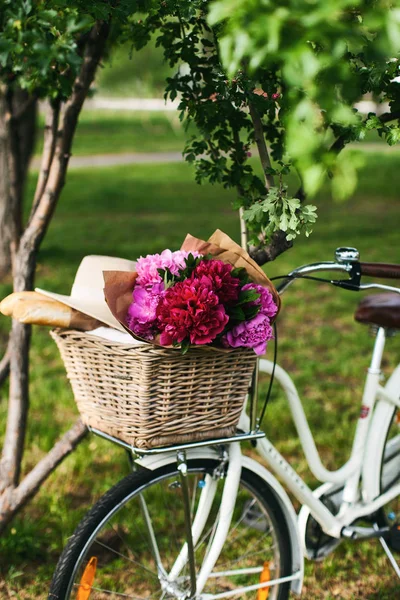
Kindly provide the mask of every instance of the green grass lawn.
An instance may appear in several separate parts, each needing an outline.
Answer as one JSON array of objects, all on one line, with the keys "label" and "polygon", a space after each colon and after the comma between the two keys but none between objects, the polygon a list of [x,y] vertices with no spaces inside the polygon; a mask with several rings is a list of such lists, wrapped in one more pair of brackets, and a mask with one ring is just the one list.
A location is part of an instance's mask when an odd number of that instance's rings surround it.
[{"label": "green grass lawn", "polygon": [[[159,152],[182,151],[189,133],[185,131],[176,112],[117,111],[109,110],[86,110],[81,113],[73,148],[73,155],[105,154],[131,152]],[[44,123],[43,115],[40,115],[35,155],[40,155],[43,144],[42,127]]]},{"label": "green grass lawn", "polygon": [[[69,292],[77,266],[84,255],[92,253],[134,258],[166,247],[178,248],[187,232],[205,239],[218,226],[234,238],[239,239],[238,217],[230,208],[234,196],[218,187],[195,185],[191,168],[185,164],[137,165],[71,172],[59,205],[39,255],[36,284],[49,290]],[[287,291],[279,321],[279,363],[292,374],[304,400],[305,409],[325,463],[330,468],[347,458],[350,438],[359,412],[361,388],[372,344],[367,328],[354,323],[352,316],[360,295],[309,282],[303,282]],[[0,598],[44,599],[51,575],[62,547],[85,511],[107,489],[129,470],[124,452],[91,435],[51,476],[35,499],[25,508],[0,540]],[[399,159],[397,153],[384,155],[367,153],[356,195],[348,203],[334,204],[324,191],[318,198],[319,221],[312,238],[299,240],[293,249],[265,268],[269,276],[282,275],[300,264],[332,259],[335,248],[342,245],[357,246],[364,261],[400,262],[399,227]],[[34,328],[31,362],[31,407],[24,471],[28,471],[78,416],[58,352],[46,329]],[[367,598],[377,600],[394,599],[400,588],[377,542],[353,545],[345,542],[332,557],[319,564],[308,563],[305,583],[307,600]],[[308,470],[284,401],[276,390],[269,408],[265,422],[268,435],[310,485],[318,485]],[[399,362],[400,338],[389,340],[390,354],[384,359],[386,371]],[[3,388],[0,398],[0,436],[3,432],[6,413],[6,392]],[[0,345],[4,347],[9,320],[0,318]],[[11,291],[10,284],[0,287],[0,298]]]},{"label": "green grass lawn", "polygon": [[[135,152],[182,152],[186,141],[195,130],[192,125],[187,132],[179,119],[178,113],[174,111],[155,112],[143,111],[99,110],[83,110],[80,117],[73,148],[73,156]],[[42,136],[42,128],[44,124],[44,117],[40,114],[39,123],[39,129],[36,143],[35,154],[40,155],[43,143]],[[368,132],[365,144],[380,143],[384,149],[392,150],[373,132]],[[364,144],[359,144],[361,150]]]},{"label": "green grass lawn", "polygon": [[154,39],[138,52],[132,51],[128,44],[114,48],[110,56],[104,63],[98,73],[96,81],[96,89],[100,95],[110,97],[127,97],[148,98],[155,97],[162,98],[165,90],[165,80],[175,72],[164,60],[162,48],[156,47]]}]

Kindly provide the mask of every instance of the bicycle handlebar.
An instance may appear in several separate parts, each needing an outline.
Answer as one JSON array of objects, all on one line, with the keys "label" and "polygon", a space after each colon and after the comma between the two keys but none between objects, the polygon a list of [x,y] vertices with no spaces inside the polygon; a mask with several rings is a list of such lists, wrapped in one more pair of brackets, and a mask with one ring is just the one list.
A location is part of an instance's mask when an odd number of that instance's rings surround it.
[{"label": "bicycle handlebar", "polygon": [[400,279],[400,265],[395,264],[377,263],[366,263],[362,262],[359,263],[360,267],[361,275],[363,275],[381,278],[390,279]]},{"label": "bicycle handlebar", "polygon": [[349,278],[345,280],[337,280],[333,279],[327,280],[320,280],[348,290],[357,291],[371,289],[376,289],[398,293],[400,293],[400,288],[397,288],[377,283],[360,284],[361,275],[392,279],[400,279],[400,265],[381,263],[361,263],[357,261],[342,261],[340,262],[323,262],[304,265],[295,269],[282,279],[285,279],[281,284],[277,286],[277,290],[281,294],[297,279],[306,278],[312,273],[327,271],[344,272],[348,274]]}]

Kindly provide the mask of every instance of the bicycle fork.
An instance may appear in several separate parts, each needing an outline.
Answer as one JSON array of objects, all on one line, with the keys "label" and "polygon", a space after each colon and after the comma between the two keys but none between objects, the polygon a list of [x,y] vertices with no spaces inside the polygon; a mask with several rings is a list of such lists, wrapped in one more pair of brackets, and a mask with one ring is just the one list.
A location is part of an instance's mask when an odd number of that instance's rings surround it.
[{"label": "bicycle fork", "polygon": [[199,597],[220,555],[230,527],[239,486],[241,471],[241,452],[239,443],[232,443],[229,447],[228,456],[229,460],[219,512],[218,522],[212,542],[197,577],[196,572],[194,551],[206,524],[216,492],[217,480],[207,474],[205,485],[201,492],[198,506],[192,524],[190,509],[190,501],[187,480],[187,467],[185,452],[178,452],[178,467],[183,498],[185,525],[187,539],[168,576],[168,580],[173,584],[186,564],[189,563],[190,581],[190,595],[185,596],[188,600]]}]

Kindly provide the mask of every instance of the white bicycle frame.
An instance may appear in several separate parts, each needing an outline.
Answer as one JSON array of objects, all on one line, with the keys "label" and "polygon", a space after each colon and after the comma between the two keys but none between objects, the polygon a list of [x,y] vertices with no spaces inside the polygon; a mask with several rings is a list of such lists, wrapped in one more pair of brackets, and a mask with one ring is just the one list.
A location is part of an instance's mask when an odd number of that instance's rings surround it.
[{"label": "white bicycle frame", "polygon": [[[370,427],[374,416],[388,410],[392,412],[394,407],[400,407],[399,395],[400,383],[400,365],[393,373],[385,388],[379,385],[381,360],[385,342],[385,331],[381,327],[378,332],[370,366],[368,370],[362,401],[362,405],[354,437],[350,459],[337,471],[328,471],[322,464],[299,397],[296,389],[288,374],[281,367],[276,366],[275,377],[284,389],[309,468],[319,481],[335,484],[343,484],[343,503],[338,515],[334,516],[315,496],[266,437],[257,443],[258,450],[273,471],[278,474],[300,502],[308,506],[313,517],[318,521],[325,533],[335,538],[340,538],[343,528],[356,519],[374,512],[400,494],[400,482],[382,495],[377,487],[378,482],[370,477],[371,465],[382,456],[382,430],[375,418],[373,427]],[[270,361],[260,360],[260,371],[271,374],[273,365]],[[245,427],[249,417],[245,414],[242,418],[241,427]],[[400,446],[400,435],[393,441]]]},{"label": "white bicycle frame", "polygon": [[[294,509],[286,493],[276,478],[254,460],[241,455],[240,444],[235,442],[229,445],[229,460],[220,511],[220,518],[214,538],[196,581],[196,599],[213,600],[227,598],[290,580],[292,592],[300,593],[303,579],[303,551]],[[380,488],[380,462],[386,440],[382,439],[382,425],[393,413],[394,406],[400,408],[399,392],[400,386],[400,365],[394,371],[385,388],[380,385],[381,363],[385,342],[385,330],[379,327],[363,393],[361,410],[353,441],[350,459],[336,471],[328,471],[322,463],[296,388],[287,372],[275,365],[275,378],[284,390],[309,468],[316,478],[328,486],[343,486],[342,501],[336,516],[329,509],[307,485],[267,438],[257,439],[257,449],[272,471],[276,473],[298,500],[306,507],[325,533],[335,539],[358,537],[351,525],[357,519],[373,513],[396,497],[400,495],[400,483],[395,483],[382,494]],[[216,594],[202,594],[203,589],[209,577],[236,575],[238,571],[215,573],[213,570],[226,539],[235,505],[242,466],[250,469],[267,482],[278,500],[287,520],[292,548],[292,574],[287,577]],[[193,544],[199,540],[209,514],[216,487],[212,477],[206,476],[206,486],[202,490],[197,510],[191,527]],[[137,459],[138,463],[151,470],[176,461],[176,452],[144,456]],[[350,271],[349,265],[333,263],[317,263],[296,269],[296,273],[306,273],[325,270]],[[184,545],[166,580],[173,582],[178,577],[188,560],[188,544]],[[187,458],[216,458],[216,450],[209,447],[191,449],[187,450]],[[239,429],[246,431],[251,430],[250,420],[245,407],[240,418]],[[262,358],[259,362],[259,371],[272,375],[273,363]],[[366,284],[359,288],[379,287],[391,291],[400,292],[396,287]],[[373,537],[374,528],[363,528],[360,537]],[[262,566],[248,570],[242,568],[239,573],[262,572]],[[400,434],[389,443],[393,446],[400,447]],[[283,286],[282,290],[291,283],[288,279]],[[397,464],[396,475],[400,472]],[[153,550],[157,557],[157,547]],[[396,465],[388,465],[394,469]]]},{"label": "white bicycle frame", "polygon": [[[300,594],[303,575],[303,561],[293,508],[284,490],[274,477],[254,461],[241,455],[239,442],[229,446],[229,463],[220,510],[221,517],[210,549],[197,577],[196,597],[205,600],[215,600],[229,597],[286,581],[292,581],[292,591]],[[341,539],[344,529],[358,518],[372,513],[400,494],[400,483],[395,484],[381,496],[376,469],[371,469],[371,464],[382,455],[383,446],[380,422],[387,411],[393,412],[393,407],[400,407],[398,392],[400,388],[400,365],[393,373],[385,389],[380,384],[380,366],[385,343],[385,330],[380,328],[377,334],[371,362],[367,376],[362,401],[362,405],[349,460],[337,471],[328,471],[322,464],[295,385],[284,369],[276,365],[275,377],[285,392],[296,428],[310,469],[316,478],[322,482],[343,485],[343,500],[338,514],[334,515],[303,481],[267,438],[263,438],[257,442],[257,449],[268,465],[281,479],[301,503],[306,506],[321,526],[324,532],[334,538]],[[284,508],[290,530],[293,553],[293,572],[291,576],[218,594],[201,594],[208,577],[237,574],[237,572],[217,573],[213,570],[226,539],[235,505],[241,470],[244,465],[254,471],[271,485]],[[199,540],[208,517],[215,493],[216,486],[211,476],[207,476],[192,526],[193,545]],[[165,464],[176,461],[175,453],[142,457],[137,461],[148,469],[155,469]],[[188,549],[186,543],[167,577],[169,581],[175,581],[188,560]],[[210,448],[201,448],[188,451],[188,458],[198,458],[215,457],[215,451]],[[239,424],[240,430],[249,431],[250,419],[244,408]],[[259,365],[260,372],[272,374],[273,363],[262,358]],[[400,434],[391,442],[400,446]]]},{"label": "white bicycle frame", "polygon": [[[328,471],[322,464],[297,391],[289,375],[279,365],[275,366],[275,377],[285,392],[297,431],[310,469],[318,480],[334,484],[343,484],[343,503],[336,517],[316,496],[266,437],[257,441],[257,449],[268,465],[281,479],[301,503],[307,506],[326,534],[340,540],[344,528],[358,518],[372,513],[400,494],[400,484],[395,485],[383,494],[379,496],[379,482],[367,475],[371,472],[371,461],[382,455],[382,437],[378,421],[371,427],[373,417],[387,410],[393,411],[393,406],[400,407],[398,392],[400,388],[400,366],[395,370],[386,387],[382,388],[379,383],[381,360],[385,342],[385,329],[379,329],[365,386],[362,402],[362,407],[355,434],[350,459],[337,471]],[[295,550],[294,562],[292,575],[265,583],[241,588],[243,593],[292,580],[292,590],[300,594],[303,574],[303,559],[299,550],[300,544],[298,532],[293,530],[294,512],[286,493],[274,477],[254,461],[240,454],[240,443],[232,443],[229,448],[229,463],[220,510],[221,518],[208,554],[197,577],[196,599],[213,600],[237,596],[241,590],[212,594],[201,594],[208,577],[222,576],[223,572],[215,573],[213,569],[224,544],[235,505],[241,470],[245,466],[256,472],[273,487],[285,509],[291,531],[292,545]],[[209,514],[216,487],[211,476],[207,476],[192,526],[193,544],[199,540]],[[137,461],[146,468],[155,469],[165,464],[176,461],[176,455],[172,453],[143,457]],[[168,576],[172,582],[180,574],[188,559],[188,551],[186,543]],[[188,451],[188,459],[215,457],[215,452],[210,447]],[[261,359],[259,367],[261,372],[272,374],[273,362]],[[238,427],[245,431],[249,430],[250,420],[244,409]],[[400,435],[393,440],[400,446]]]}]

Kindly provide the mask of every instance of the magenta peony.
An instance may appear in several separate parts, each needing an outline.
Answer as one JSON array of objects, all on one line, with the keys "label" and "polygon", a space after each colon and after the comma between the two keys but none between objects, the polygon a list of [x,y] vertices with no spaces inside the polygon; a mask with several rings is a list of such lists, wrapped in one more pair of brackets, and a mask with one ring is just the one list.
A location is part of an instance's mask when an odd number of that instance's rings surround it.
[{"label": "magenta peony", "polygon": [[238,300],[240,280],[236,277],[232,277],[231,272],[233,268],[232,265],[223,262],[219,260],[211,259],[213,260],[202,260],[194,270],[192,275],[192,279],[199,279],[207,285],[208,281],[211,288],[217,295],[220,301],[225,304],[231,304]]},{"label": "magenta peony", "polygon": [[238,324],[225,334],[222,341],[225,347],[229,346],[234,348],[243,347],[253,348],[256,354],[260,355],[266,352],[267,341],[273,338],[273,331],[269,319],[265,314],[259,313],[252,320]]},{"label": "magenta peony", "polygon": [[172,252],[168,248],[160,254],[147,255],[146,257],[140,257],[136,263],[136,270],[138,274],[137,283],[142,286],[146,286],[155,283],[161,282],[161,278],[158,272],[158,269],[164,269],[168,268],[173,275],[178,275],[180,270],[185,267],[185,259],[191,254],[196,257],[201,255],[197,252],[192,252],[178,251]]},{"label": "magenta peony", "polygon": [[248,283],[250,284],[245,284],[242,288],[243,291],[249,290],[253,290],[257,291],[260,295],[260,297],[254,301],[249,303],[251,305],[256,305],[261,307],[260,313],[265,315],[270,318],[272,318],[276,315],[277,311],[277,306],[272,295],[270,291],[261,285],[252,283]]},{"label": "magenta peony", "polygon": [[133,291],[132,298],[133,301],[129,307],[127,317],[127,324],[130,329],[139,336],[149,340],[154,339],[154,331],[157,317],[156,310],[164,291],[164,283],[156,283],[151,286],[146,288],[139,285],[136,285]]},{"label": "magenta peony", "polygon": [[161,345],[170,345],[174,343],[179,343],[188,338],[191,344],[207,344],[212,342],[223,330],[229,319],[218,297],[212,289],[201,280],[197,279],[192,279],[177,283],[172,287],[166,290],[157,309],[158,327],[161,332],[160,341]]}]

